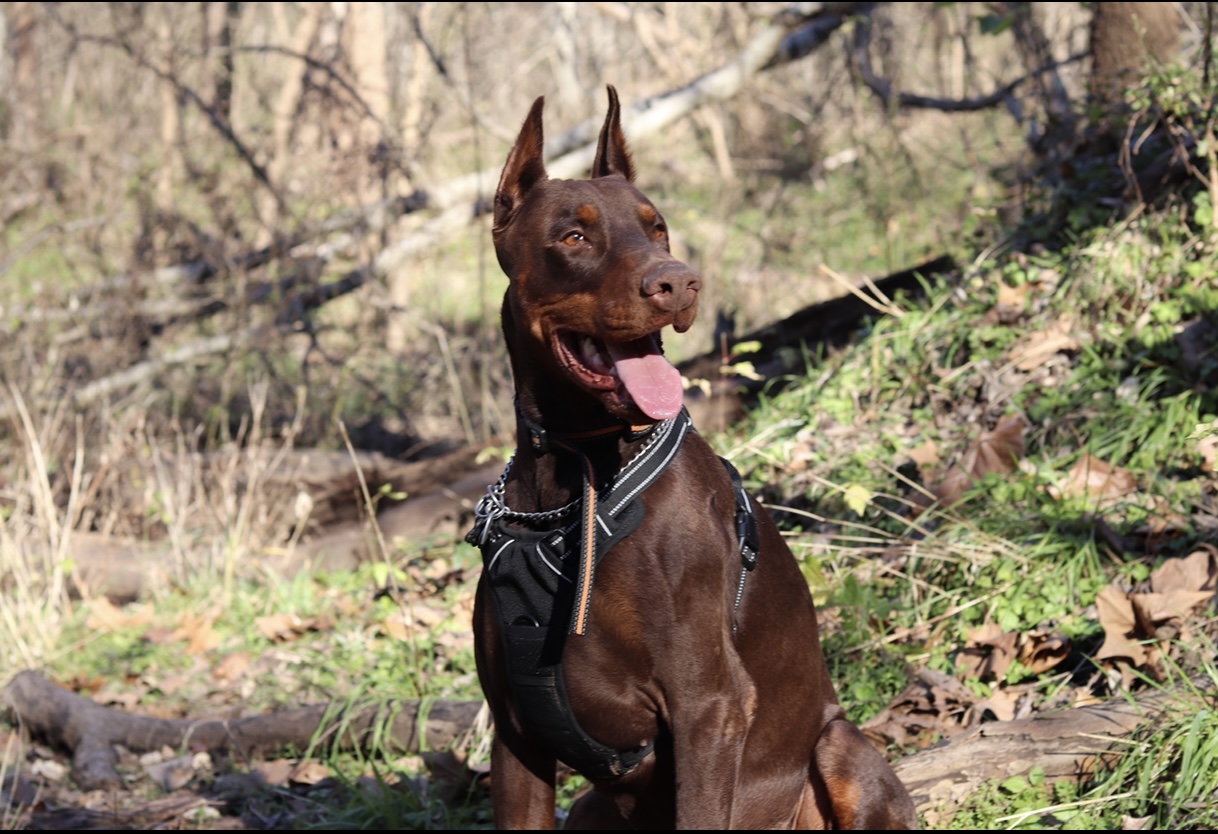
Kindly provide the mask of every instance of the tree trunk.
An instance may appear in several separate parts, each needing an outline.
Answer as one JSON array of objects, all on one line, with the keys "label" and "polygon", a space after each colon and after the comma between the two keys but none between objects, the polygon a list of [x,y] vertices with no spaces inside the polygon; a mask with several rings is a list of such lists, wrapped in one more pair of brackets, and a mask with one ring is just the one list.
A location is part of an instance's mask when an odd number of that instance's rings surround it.
[{"label": "tree trunk", "polygon": [[36,84],[38,56],[35,34],[37,22],[37,4],[24,1],[9,3],[7,13],[9,42],[11,46],[13,71],[12,82],[9,86],[8,107],[10,111],[12,145],[22,151],[28,150],[33,143],[36,132],[38,90]]},{"label": "tree trunk", "polygon": [[233,38],[232,34],[233,22],[239,19],[241,3],[231,0],[227,2],[209,2],[203,4],[204,18],[203,25],[204,37],[205,73],[204,88],[211,87],[211,106],[221,118],[231,124],[233,81],[234,67],[232,45]]},{"label": "tree trunk", "polygon": [[[282,187],[283,177],[291,159],[291,141],[296,115],[299,109],[307,64],[295,55],[307,55],[320,27],[325,4],[318,2],[304,3],[304,16],[299,22],[287,47],[290,55],[283,60],[286,65],[283,83],[275,100],[273,114],[271,155],[267,168],[268,178],[275,188]],[[272,194],[264,194],[262,200],[261,213],[265,230],[276,229],[280,224],[279,205]],[[269,239],[270,234],[268,230],[263,236]]]},{"label": "tree trunk", "polygon": [[159,83],[161,104],[160,135],[162,157],[157,179],[156,202],[158,210],[167,215],[172,212],[175,200],[174,187],[178,165],[178,146],[180,127],[179,102],[176,87],[172,80],[175,76],[174,56],[176,52],[171,18],[175,12],[172,7],[162,7],[158,10],[160,17],[158,24],[158,47],[161,52],[160,69],[163,75]]},{"label": "tree trunk", "polygon": [[1127,86],[1143,77],[1145,68],[1152,61],[1169,62],[1179,51],[1181,18],[1174,3],[1146,2],[1100,2],[1092,4],[1093,14],[1090,29],[1090,42],[1093,61],[1089,81],[1089,92],[1102,111],[1101,126],[1110,130],[1117,129],[1124,109],[1123,93]]}]

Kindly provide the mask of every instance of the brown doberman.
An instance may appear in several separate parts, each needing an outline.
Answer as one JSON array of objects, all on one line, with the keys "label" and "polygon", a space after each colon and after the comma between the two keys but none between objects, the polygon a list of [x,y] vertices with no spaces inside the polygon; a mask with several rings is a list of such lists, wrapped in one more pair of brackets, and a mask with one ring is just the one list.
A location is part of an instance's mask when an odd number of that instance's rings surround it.
[{"label": "brown doberman", "polygon": [[609,86],[609,106],[589,180],[549,180],[543,162],[542,97],[536,100],[509,155],[495,196],[493,237],[499,262],[510,280],[501,312],[517,393],[518,445],[514,458],[480,504],[469,540],[482,548],[485,563],[474,612],[478,670],[496,724],[492,761],[493,804],[498,827],[544,829],[554,827],[556,760],[586,775],[595,788],[574,804],[568,828],[915,828],[913,802],[883,757],[842,713],[822,655],[813,601],[797,563],[769,516],[741,489],[739,475],[690,427],[680,376],[661,352],[660,329],[688,330],[695,316],[702,279],[670,253],[667,226],[657,208],[633,185],[634,167],[622,132],[617,92]]}]

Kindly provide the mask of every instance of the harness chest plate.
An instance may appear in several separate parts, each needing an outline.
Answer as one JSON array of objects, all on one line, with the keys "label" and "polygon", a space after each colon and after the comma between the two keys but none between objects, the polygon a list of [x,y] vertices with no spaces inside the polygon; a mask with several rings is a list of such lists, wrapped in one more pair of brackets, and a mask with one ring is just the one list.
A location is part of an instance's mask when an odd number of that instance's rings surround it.
[{"label": "harness chest plate", "polygon": [[[582,730],[570,705],[564,678],[562,658],[581,574],[580,541],[595,541],[594,566],[642,524],[646,512],[640,496],[671,462],[691,423],[684,411],[680,416],[657,426],[655,437],[595,500],[594,535],[589,537],[578,520],[546,532],[507,526],[513,515],[502,502],[502,477],[479,505],[476,523],[466,539],[482,549],[485,580],[489,585],[500,629],[517,715],[530,736],[546,741],[561,761],[592,779],[608,779],[629,773],[651,753],[655,743],[621,751],[598,742]],[[744,577],[756,562],[758,534],[752,507],[731,464],[724,460],[736,493],[736,531],[743,565],[737,607],[743,593]]]}]

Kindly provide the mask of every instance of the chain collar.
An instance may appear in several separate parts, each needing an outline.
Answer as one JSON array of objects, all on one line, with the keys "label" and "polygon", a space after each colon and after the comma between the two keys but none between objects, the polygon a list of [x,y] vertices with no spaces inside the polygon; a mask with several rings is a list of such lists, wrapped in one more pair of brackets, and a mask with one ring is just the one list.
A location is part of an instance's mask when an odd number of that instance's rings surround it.
[{"label": "chain collar", "polygon": [[[488,486],[487,494],[481,498],[475,508],[475,521],[469,542],[477,546],[483,545],[486,541],[494,522],[501,519],[535,525],[559,521],[566,518],[579,508],[584,500],[579,496],[560,508],[536,512],[524,512],[512,510],[506,503],[505,486],[515,459],[514,454],[496,482]],[[624,482],[639,469],[648,463],[654,449],[672,431],[678,420],[689,420],[683,411],[679,416],[660,422],[648,428],[646,441],[631,460],[622,467],[609,484],[609,489]]]}]

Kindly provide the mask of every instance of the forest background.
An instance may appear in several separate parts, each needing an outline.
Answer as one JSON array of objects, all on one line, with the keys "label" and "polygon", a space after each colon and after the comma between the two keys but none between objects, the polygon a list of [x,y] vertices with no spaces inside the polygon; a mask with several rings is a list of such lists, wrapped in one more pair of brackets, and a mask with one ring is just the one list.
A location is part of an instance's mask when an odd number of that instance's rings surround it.
[{"label": "forest background", "polygon": [[[458,543],[478,494],[496,477],[513,441],[512,389],[497,319],[505,282],[491,248],[487,205],[507,150],[532,99],[544,93],[552,175],[583,176],[611,83],[619,90],[642,188],[666,214],[678,252],[705,276],[700,322],[665,348],[686,374],[701,427],[777,508],[817,599],[844,702],[910,782],[927,825],[1213,825],[1218,735],[1212,704],[1218,423],[1212,3],[59,3],[3,2],[0,19],[0,669],[10,729],[0,731],[0,817],[10,825],[486,827],[486,735],[467,629],[477,555]],[[249,718],[244,740],[183,735],[186,718]],[[156,742],[139,741],[134,716],[158,720]],[[1143,739],[1146,719],[1166,713],[1176,722]],[[583,784],[564,773],[564,803]]]}]

